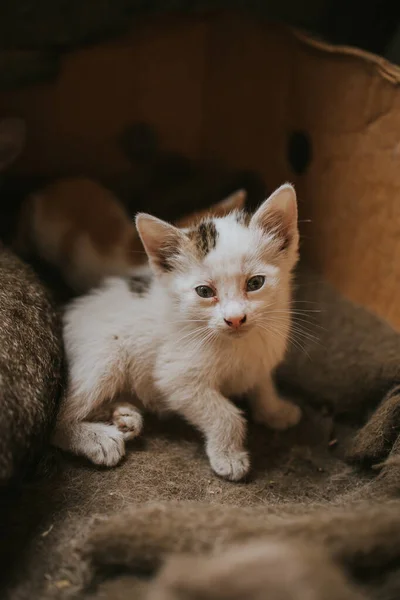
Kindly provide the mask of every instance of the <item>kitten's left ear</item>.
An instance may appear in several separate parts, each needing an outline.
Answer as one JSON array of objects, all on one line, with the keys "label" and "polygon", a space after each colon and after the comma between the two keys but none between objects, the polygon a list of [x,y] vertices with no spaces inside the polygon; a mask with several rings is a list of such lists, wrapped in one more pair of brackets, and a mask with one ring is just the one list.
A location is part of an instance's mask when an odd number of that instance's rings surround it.
[{"label": "kitten's left ear", "polygon": [[165,272],[172,271],[177,257],[186,239],[185,234],[176,227],[164,221],[145,213],[139,213],[136,218],[136,226],[140,237],[151,264],[156,271],[161,272]]},{"label": "kitten's left ear", "polygon": [[215,205],[211,207],[210,211],[213,216],[221,217],[225,216],[231,212],[235,210],[243,210],[247,196],[247,192],[243,189],[239,189],[232,193],[227,197]]},{"label": "kitten's left ear", "polygon": [[270,197],[266,199],[253,216],[250,222],[250,226],[255,226],[263,229],[267,232],[273,233],[282,240],[281,250],[286,249],[293,242],[298,239],[297,204],[296,193],[294,187],[290,184],[286,183],[278,188]]}]

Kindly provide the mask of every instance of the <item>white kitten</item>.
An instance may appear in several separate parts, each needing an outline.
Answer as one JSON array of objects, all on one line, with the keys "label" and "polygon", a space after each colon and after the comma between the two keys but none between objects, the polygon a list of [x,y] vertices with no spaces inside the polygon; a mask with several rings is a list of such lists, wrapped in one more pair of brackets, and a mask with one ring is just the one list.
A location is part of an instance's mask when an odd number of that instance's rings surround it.
[{"label": "white kitten", "polygon": [[294,188],[286,183],[268,198],[251,218],[239,211],[222,218],[206,219],[194,228],[182,230],[147,214],[138,214],[136,224],[148,256],[153,277],[139,277],[130,282],[119,278],[109,278],[101,288],[75,301],[67,308],[64,321],[64,335],[69,368],[69,393],[60,412],[54,442],[58,446],[84,456],[96,463],[111,466],[117,464],[124,454],[125,440],[139,434],[142,424],[141,414],[132,406],[116,407],[112,417],[113,425],[88,421],[102,405],[127,393],[139,399],[146,410],[175,410],[204,434],[207,454],[213,469],[217,474],[232,480],[240,480],[249,471],[249,459],[244,445],[246,430],[245,421],[239,409],[228,399],[231,395],[248,394],[256,420],[277,429],[284,429],[297,424],[301,416],[300,408],[277,395],[271,373],[284,356],[290,328],[291,273],[298,256],[297,204]]}]

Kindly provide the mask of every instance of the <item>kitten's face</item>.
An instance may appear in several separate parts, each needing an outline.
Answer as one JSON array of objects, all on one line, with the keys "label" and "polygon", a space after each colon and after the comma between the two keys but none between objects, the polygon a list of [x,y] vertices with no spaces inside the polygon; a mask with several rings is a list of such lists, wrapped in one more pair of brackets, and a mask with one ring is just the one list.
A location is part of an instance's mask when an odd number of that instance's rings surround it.
[{"label": "kitten's face", "polygon": [[282,298],[282,294],[287,295],[291,271],[297,259],[298,240],[296,200],[293,187],[283,186],[265,202],[251,219],[239,211],[225,217],[205,220],[195,227],[182,231],[160,221],[143,215],[138,217],[138,228],[154,271],[163,277],[176,306],[176,320],[202,327],[212,335],[241,336],[256,328],[262,330],[265,325],[265,319],[274,311],[279,323],[279,315],[276,311]]}]

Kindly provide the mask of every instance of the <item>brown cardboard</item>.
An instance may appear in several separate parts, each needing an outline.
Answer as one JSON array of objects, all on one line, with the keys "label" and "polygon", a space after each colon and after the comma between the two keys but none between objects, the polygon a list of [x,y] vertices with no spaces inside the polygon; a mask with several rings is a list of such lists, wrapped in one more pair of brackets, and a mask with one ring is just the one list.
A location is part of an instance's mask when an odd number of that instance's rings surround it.
[{"label": "brown cardboard", "polygon": [[[26,118],[29,132],[29,147],[15,170],[24,173],[55,173],[84,172],[114,174],[126,168],[126,160],[116,146],[115,137],[131,121],[144,120],[155,125],[166,145],[195,157],[221,158],[234,166],[258,168],[271,188],[288,179],[296,184],[300,200],[300,210],[302,223],[302,251],[312,265],[318,268],[345,295],[380,314],[396,327],[400,328],[400,303],[396,300],[400,282],[400,69],[382,59],[356,49],[336,47],[311,39],[299,32],[237,15],[219,13],[191,18],[151,19],[137,25],[129,35],[106,44],[70,53],[66,56],[59,80],[54,85],[42,85],[0,95],[0,112],[17,114]],[[295,131],[305,132],[311,140],[312,158],[306,173],[296,176],[288,160],[287,153],[290,136]]]},{"label": "brown cardboard", "polygon": [[[313,221],[303,224],[303,254],[345,295],[386,317],[396,327],[400,327],[400,310],[396,295],[400,280],[400,212],[397,195],[400,191],[400,109],[399,70],[374,57],[344,48],[333,49],[283,29],[249,21],[222,19],[213,23],[211,39],[212,55],[204,153],[221,156],[235,164],[253,165],[264,173],[271,187],[287,179],[294,181],[299,193],[301,219]],[[287,145],[291,131],[304,131],[310,136],[312,145],[312,160],[307,172],[299,177],[293,173],[287,159]]]}]

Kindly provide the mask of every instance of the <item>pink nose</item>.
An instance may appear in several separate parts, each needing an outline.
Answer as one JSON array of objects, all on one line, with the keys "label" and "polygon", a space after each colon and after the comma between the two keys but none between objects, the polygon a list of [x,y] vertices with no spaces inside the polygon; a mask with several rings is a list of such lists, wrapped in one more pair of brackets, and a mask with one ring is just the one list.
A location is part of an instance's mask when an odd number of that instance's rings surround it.
[{"label": "pink nose", "polygon": [[225,323],[230,327],[237,329],[243,325],[245,323],[247,318],[246,315],[241,315],[243,316],[231,317],[228,319],[224,319]]}]

